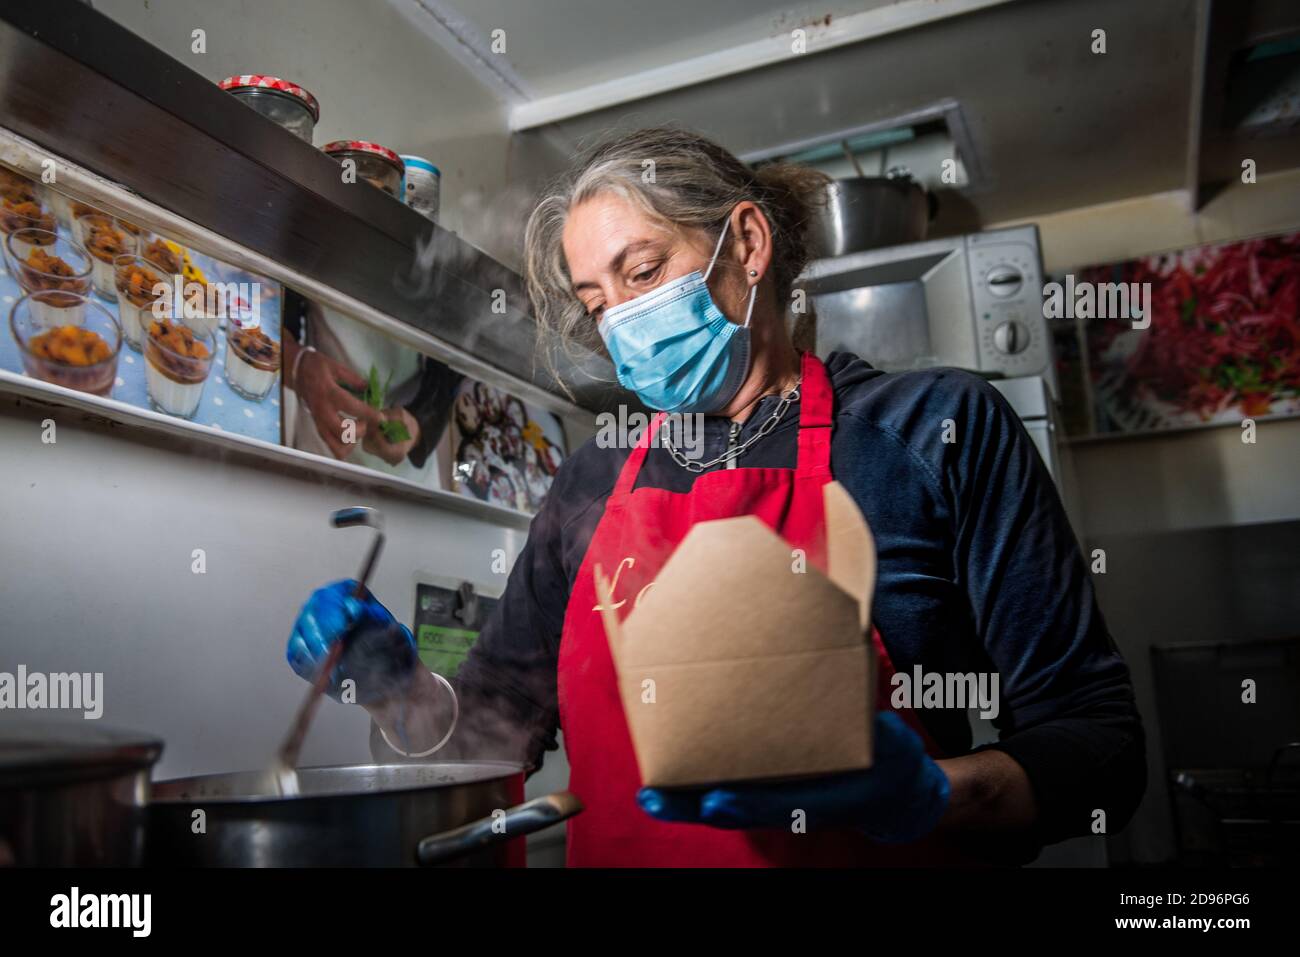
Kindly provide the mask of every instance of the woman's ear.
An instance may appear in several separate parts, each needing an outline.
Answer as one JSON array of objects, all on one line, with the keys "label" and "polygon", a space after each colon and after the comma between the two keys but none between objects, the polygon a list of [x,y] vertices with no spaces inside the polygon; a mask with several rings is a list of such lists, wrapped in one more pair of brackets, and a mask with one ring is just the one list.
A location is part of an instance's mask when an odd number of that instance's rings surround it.
[{"label": "woman's ear", "polygon": [[762,281],[767,274],[772,260],[772,237],[770,224],[760,207],[752,201],[742,201],[731,213],[732,245],[740,265],[744,270],[746,286],[750,286]]}]

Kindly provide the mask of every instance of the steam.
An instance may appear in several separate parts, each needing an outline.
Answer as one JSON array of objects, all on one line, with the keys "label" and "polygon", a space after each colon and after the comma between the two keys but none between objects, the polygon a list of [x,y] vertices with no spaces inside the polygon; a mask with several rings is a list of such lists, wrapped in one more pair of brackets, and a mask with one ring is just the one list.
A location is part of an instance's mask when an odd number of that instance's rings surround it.
[{"label": "steam", "polygon": [[[463,197],[459,208],[461,222],[465,224],[465,235],[434,227],[416,239],[415,254],[407,267],[396,274],[393,284],[400,296],[434,310],[441,301],[463,303],[463,295],[452,287],[456,280],[492,284],[490,265],[485,273],[484,254],[514,273],[519,273],[523,259],[524,227],[536,201],[536,189],[515,185],[487,198],[480,190]],[[493,351],[484,347],[485,340],[510,351],[518,349],[523,336],[533,343],[539,331],[531,319],[531,304],[519,297],[507,302],[509,311],[494,310],[494,292],[489,288],[484,307],[476,314],[437,315],[439,325],[454,324],[461,332],[457,345],[472,353]],[[588,347],[566,342],[540,341],[532,351],[534,378],[541,372],[572,397],[571,382],[615,383],[607,358]]]},{"label": "steam", "polygon": [[430,229],[428,233],[417,238],[415,255],[406,274],[398,276],[397,290],[408,298],[425,300],[445,292],[448,274],[464,274],[480,263],[484,254],[518,273],[522,264],[523,229],[535,201],[535,192],[522,187],[510,187],[487,200],[481,191],[470,192],[460,203],[460,221],[467,225],[464,235],[445,228]]},{"label": "steam", "polygon": [[[398,763],[410,760],[434,761],[453,760],[482,761],[489,760],[531,764],[539,747],[554,750],[554,724],[556,720],[556,663],[539,655],[536,660],[513,662],[508,675],[498,670],[476,649],[462,666],[459,674],[451,681],[460,708],[454,731],[443,748],[424,758],[410,758],[390,748],[374,725],[371,737],[372,757],[379,763]],[[435,737],[441,737],[452,723],[453,705],[444,688],[440,693],[432,720]],[[368,696],[382,687],[376,683],[367,687]],[[392,694],[402,694],[397,685],[389,684]],[[392,742],[402,748],[403,742]]]}]

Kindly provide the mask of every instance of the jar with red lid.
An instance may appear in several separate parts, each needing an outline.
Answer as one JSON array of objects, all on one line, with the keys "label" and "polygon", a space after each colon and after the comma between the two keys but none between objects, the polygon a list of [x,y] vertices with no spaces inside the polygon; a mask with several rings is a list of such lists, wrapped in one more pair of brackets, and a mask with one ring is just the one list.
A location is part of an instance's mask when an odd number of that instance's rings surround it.
[{"label": "jar with red lid", "polygon": [[325,145],[322,151],[341,163],[351,159],[354,163],[356,175],[398,199],[402,199],[402,184],[405,166],[399,155],[393,151],[379,144],[365,141],[347,141],[339,140]]},{"label": "jar with red lid", "polygon": [[230,93],[242,102],[310,144],[312,140],[315,125],[319,118],[319,108],[316,98],[305,89],[293,83],[274,76],[249,74],[229,77],[219,83],[220,88]]}]

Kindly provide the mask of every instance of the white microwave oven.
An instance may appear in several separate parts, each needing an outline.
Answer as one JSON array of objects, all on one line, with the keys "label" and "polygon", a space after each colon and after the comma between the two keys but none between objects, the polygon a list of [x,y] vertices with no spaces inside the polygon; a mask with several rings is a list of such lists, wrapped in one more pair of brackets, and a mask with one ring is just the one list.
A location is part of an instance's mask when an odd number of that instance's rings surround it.
[{"label": "white microwave oven", "polygon": [[1037,226],[1029,225],[878,249],[812,262],[800,277],[799,286],[805,290],[815,313],[816,352],[823,357],[834,351],[850,351],[887,372],[946,365],[973,370],[994,378],[1042,375],[1055,396],[1059,396],[1049,329],[1043,314],[1041,257]]}]

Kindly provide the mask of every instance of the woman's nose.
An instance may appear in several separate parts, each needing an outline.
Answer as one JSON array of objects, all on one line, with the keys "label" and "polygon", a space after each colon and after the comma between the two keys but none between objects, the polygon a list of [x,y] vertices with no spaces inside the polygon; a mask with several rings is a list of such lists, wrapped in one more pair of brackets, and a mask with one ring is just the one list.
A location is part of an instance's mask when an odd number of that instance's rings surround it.
[{"label": "woman's nose", "polygon": [[619,288],[610,288],[603,291],[605,300],[603,309],[607,311],[623,303],[635,298],[635,294],[625,289]]}]

